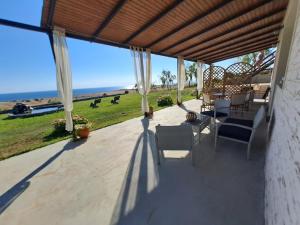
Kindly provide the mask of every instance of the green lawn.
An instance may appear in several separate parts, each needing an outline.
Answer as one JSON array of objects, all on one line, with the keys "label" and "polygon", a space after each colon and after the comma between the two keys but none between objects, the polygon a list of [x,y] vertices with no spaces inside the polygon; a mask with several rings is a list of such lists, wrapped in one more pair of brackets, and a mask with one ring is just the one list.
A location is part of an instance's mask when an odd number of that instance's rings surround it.
[{"label": "green lawn", "polygon": [[[62,136],[54,136],[52,123],[55,119],[64,117],[63,111],[51,114],[27,118],[7,119],[7,115],[3,114],[0,114],[0,160],[22,153],[71,137],[70,135]],[[92,121],[92,130],[98,129],[130,119],[137,117],[142,115],[141,108],[141,96],[136,93],[130,93],[132,94],[122,95],[121,98],[120,103],[116,105],[112,105],[110,102],[112,98],[104,98],[98,108],[93,109],[89,107],[91,100],[83,101],[74,103],[74,113],[88,118],[91,123]],[[176,90],[162,90],[164,91],[152,92],[149,95],[149,104],[154,107],[154,110],[158,110],[162,108],[157,106],[156,101],[158,97],[164,94],[170,94],[172,97],[175,104],[176,102]],[[189,100],[194,98],[191,94],[195,88],[187,88],[182,93],[182,97],[184,101]]]}]

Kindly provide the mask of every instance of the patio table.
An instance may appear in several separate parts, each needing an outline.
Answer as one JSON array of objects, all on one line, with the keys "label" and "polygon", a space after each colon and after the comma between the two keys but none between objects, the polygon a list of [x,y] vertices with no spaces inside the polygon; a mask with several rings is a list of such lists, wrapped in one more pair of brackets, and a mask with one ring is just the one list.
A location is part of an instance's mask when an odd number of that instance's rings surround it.
[{"label": "patio table", "polygon": [[216,97],[214,98],[219,98],[220,99],[225,97],[226,95],[222,93],[212,93],[212,96]]},{"label": "patio table", "polygon": [[208,126],[210,125],[211,117],[197,113],[197,118],[196,120],[192,122],[188,121],[185,121],[181,124],[184,124],[192,126],[192,128],[193,132],[197,133],[198,139],[198,141],[196,142],[200,143],[200,135],[203,130]]}]

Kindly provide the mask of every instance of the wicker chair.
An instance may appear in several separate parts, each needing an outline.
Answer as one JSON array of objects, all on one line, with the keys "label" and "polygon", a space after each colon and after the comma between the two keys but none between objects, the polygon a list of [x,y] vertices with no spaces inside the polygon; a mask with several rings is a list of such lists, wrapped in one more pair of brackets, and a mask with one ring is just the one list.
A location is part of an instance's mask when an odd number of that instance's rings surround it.
[{"label": "wicker chair", "polygon": [[251,158],[250,157],[251,144],[255,134],[256,130],[263,120],[265,116],[265,109],[262,105],[257,112],[255,116],[254,120],[248,120],[231,118],[227,118],[224,122],[220,122],[217,126],[216,128],[215,139],[215,150],[217,146],[217,142],[218,138],[222,138],[242,143],[247,144],[247,159]]},{"label": "wicker chair", "polygon": [[207,109],[206,108],[210,110],[211,110],[214,105],[214,101],[215,101],[209,93],[203,93],[203,102],[200,109],[200,110],[202,113],[203,109]]},{"label": "wicker chair", "polygon": [[231,109],[238,110],[236,109],[242,108],[242,112],[244,110],[245,106],[246,99],[247,95],[247,93],[238,93],[240,94],[235,94],[231,95]]},{"label": "wicker chair", "polygon": [[160,125],[156,126],[156,132],[155,136],[156,140],[156,144],[158,153],[158,165],[160,165],[160,155],[164,156],[163,151],[166,150],[187,150],[191,152],[192,164],[195,165],[195,160],[193,150],[194,150],[193,145],[194,147],[194,137],[192,129],[192,127],[187,125],[171,126],[163,126]]}]

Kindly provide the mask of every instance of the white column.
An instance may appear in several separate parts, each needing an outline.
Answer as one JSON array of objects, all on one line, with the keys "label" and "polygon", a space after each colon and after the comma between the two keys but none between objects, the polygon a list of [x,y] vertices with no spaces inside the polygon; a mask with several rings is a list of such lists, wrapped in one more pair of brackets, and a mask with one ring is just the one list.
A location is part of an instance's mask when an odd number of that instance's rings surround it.
[{"label": "white column", "polygon": [[177,59],[177,87],[177,104],[182,104],[181,91],[184,90],[185,82],[185,69],[184,60],[183,58],[179,56]]},{"label": "white column", "polygon": [[197,87],[198,95],[201,91],[202,93],[203,87],[203,67],[204,63],[200,61],[197,61]]},{"label": "white column", "polygon": [[72,131],[73,129],[72,112],[73,108],[73,104],[72,81],[72,75],[69,60],[68,48],[66,42],[65,34],[63,30],[53,30],[53,48],[55,57],[56,67],[57,88],[62,102],[64,106],[65,115],[66,123],[66,131]]},{"label": "white column", "polygon": [[135,47],[130,47],[131,52],[133,59],[135,75],[138,91],[142,96],[141,108],[142,108],[143,113],[145,113],[149,112],[149,105],[147,96],[151,89],[152,76],[151,65],[151,53],[150,49],[146,49],[146,53],[143,49]]},{"label": "white column", "polygon": [[272,111],[273,107],[273,100],[275,96],[275,92],[278,87],[282,87],[284,82],[287,64],[288,62],[290,51],[292,40],[297,19],[297,10],[299,6],[299,0],[290,0],[288,6],[288,8],[286,12],[283,24],[284,24],[283,28],[280,32],[279,39],[279,44],[278,42],[274,68],[272,73],[271,84],[271,91],[269,97],[269,109],[268,114],[270,115]]}]

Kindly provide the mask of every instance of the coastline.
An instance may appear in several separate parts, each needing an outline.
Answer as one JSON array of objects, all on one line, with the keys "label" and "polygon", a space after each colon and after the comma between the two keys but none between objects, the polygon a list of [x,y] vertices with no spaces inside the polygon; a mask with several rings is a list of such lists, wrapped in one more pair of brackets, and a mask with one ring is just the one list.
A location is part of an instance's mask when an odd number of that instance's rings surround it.
[{"label": "coastline", "polygon": [[[3,111],[11,110],[16,103],[23,103],[33,107],[48,105],[58,104],[62,104],[61,103],[58,97],[53,97],[51,98],[28,99],[24,99],[19,101],[12,101],[0,102],[0,113]],[[109,91],[103,92],[98,92],[90,94],[84,94],[73,97],[73,102],[77,101],[81,101],[98,98],[106,97],[110,97],[116,95],[125,94],[126,90],[129,93],[135,92],[135,89],[120,89],[118,90]]]}]

